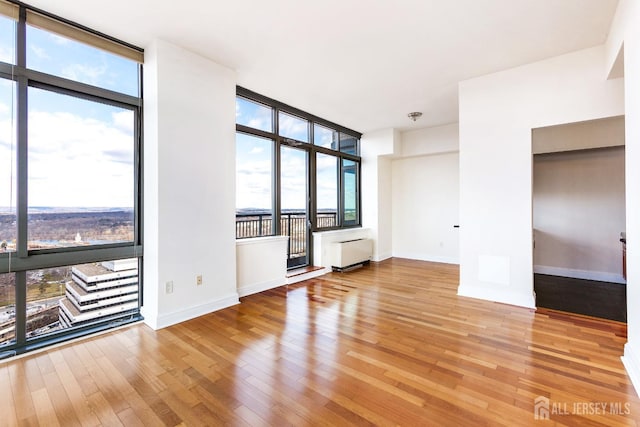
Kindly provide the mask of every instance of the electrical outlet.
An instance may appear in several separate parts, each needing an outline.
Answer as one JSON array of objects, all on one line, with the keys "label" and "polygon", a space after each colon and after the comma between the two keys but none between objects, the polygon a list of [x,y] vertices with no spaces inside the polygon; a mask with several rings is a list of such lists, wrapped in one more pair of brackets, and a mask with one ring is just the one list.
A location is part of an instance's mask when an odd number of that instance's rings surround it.
[{"label": "electrical outlet", "polygon": [[202,275],[198,275],[197,277],[196,275],[196,285],[198,285],[198,286],[203,284],[203,282]]},{"label": "electrical outlet", "polygon": [[165,292],[166,294],[170,294],[173,293],[173,281],[167,281],[165,285]]}]

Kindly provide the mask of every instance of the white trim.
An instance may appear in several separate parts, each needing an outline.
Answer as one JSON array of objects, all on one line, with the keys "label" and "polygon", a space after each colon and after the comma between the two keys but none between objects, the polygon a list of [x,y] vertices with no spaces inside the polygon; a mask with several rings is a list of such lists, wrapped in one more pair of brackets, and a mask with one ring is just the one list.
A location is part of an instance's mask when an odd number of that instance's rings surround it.
[{"label": "white trim", "polygon": [[608,282],[613,283],[626,284],[626,280],[619,274],[615,273],[592,271],[555,267],[549,266],[534,265],[534,273],[558,276],[563,277]]},{"label": "white trim", "polygon": [[478,286],[465,286],[461,283],[458,289],[458,296],[468,297],[518,306],[532,309],[536,309],[535,300],[535,295],[532,288],[531,293],[525,292],[515,292],[503,287],[497,288],[493,288]]},{"label": "white trim", "polygon": [[286,278],[286,284],[292,284],[311,279],[318,277],[331,272],[333,270],[328,267],[324,267],[324,268],[297,275]]},{"label": "white trim", "polygon": [[394,252],[393,256],[399,258],[403,258],[407,259],[425,261],[438,263],[451,264],[459,265],[459,259],[456,257],[451,257],[432,255],[421,253],[414,253],[400,252],[398,253]]},{"label": "white trim", "polygon": [[624,355],[621,359],[624,365],[637,394],[640,396],[640,353],[634,351],[633,347],[627,342],[624,349]]},{"label": "white trim", "polygon": [[265,237],[260,237],[240,239],[236,239],[236,246],[266,244],[274,242],[284,241],[288,241],[289,237],[287,236],[263,236]]},{"label": "white trim", "polygon": [[243,286],[238,288],[238,293],[239,297],[243,297],[275,288],[279,287],[285,284],[283,277],[278,279],[272,280]]},{"label": "white trim", "polygon": [[155,324],[148,323],[145,317],[145,322],[154,329],[161,329],[176,324],[204,315],[235,305],[240,304],[237,291],[226,297],[209,302],[173,312],[159,315],[156,320]]},{"label": "white trim", "polygon": [[379,254],[374,254],[374,256],[372,260],[376,262],[380,262],[393,257],[393,254],[390,252],[387,252]]},{"label": "white trim", "polygon": [[363,238],[370,238],[371,230],[368,228],[362,228],[354,227],[352,228],[345,228],[333,230],[323,231],[322,230],[313,232],[314,237],[317,236],[329,236],[345,234],[349,235],[350,234],[358,234],[362,233]]}]

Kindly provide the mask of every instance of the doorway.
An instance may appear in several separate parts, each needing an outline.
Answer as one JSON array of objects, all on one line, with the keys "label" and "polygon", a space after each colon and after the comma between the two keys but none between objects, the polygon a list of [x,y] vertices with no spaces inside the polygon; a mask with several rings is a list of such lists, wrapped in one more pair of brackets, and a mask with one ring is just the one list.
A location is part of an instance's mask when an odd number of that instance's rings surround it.
[{"label": "doorway", "polygon": [[533,133],[533,220],[534,242],[533,255],[534,285],[537,306],[626,322],[626,287],[623,266],[623,247],[620,239],[625,231],[625,172],[624,117],[620,117],[535,129]]},{"label": "doorway", "polygon": [[287,268],[290,269],[309,265],[310,259],[310,238],[309,203],[309,189],[308,168],[309,154],[307,150],[297,147],[293,144],[280,145],[280,190],[281,194],[280,215],[280,234],[289,237],[287,256]]}]

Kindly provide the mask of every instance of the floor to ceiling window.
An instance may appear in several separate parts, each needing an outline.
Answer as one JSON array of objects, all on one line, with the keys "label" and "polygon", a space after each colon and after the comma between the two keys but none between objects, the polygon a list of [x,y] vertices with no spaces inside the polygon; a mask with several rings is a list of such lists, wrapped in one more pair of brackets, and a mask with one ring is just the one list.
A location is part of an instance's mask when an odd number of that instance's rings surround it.
[{"label": "floor to ceiling window", "polygon": [[0,358],[138,319],[142,296],[139,273],[142,256],[140,170],[142,148],[140,128],[142,50],[19,3],[0,0]]},{"label": "floor to ceiling window", "polygon": [[311,232],[360,226],[360,159],[359,154],[360,134],[354,131],[239,87],[236,100],[236,238],[242,238],[275,235],[289,236],[288,259],[287,267],[292,268],[306,265],[312,262],[312,251]]}]

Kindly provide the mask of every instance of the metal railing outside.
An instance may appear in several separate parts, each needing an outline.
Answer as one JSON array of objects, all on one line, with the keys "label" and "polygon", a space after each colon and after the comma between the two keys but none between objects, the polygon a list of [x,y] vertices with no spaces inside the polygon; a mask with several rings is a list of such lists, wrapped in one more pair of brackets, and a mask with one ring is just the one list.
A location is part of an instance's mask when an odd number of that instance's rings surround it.
[{"label": "metal railing outside", "polygon": [[[294,211],[290,212],[281,212],[280,225],[281,235],[289,236],[289,241],[288,256],[290,259],[305,256],[307,251],[307,235],[306,230],[307,216],[305,212],[299,211]],[[273,225],[273,217],[271,213],[238,213],[236,216],[236,239],[244,238],[266,236],[272,235]],[[337,212],[317,212],[316,219],[318,228],[325,228],[337,226]]]}]

